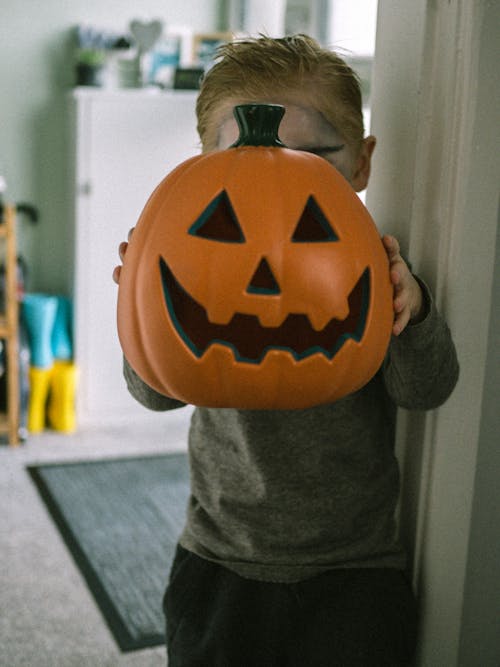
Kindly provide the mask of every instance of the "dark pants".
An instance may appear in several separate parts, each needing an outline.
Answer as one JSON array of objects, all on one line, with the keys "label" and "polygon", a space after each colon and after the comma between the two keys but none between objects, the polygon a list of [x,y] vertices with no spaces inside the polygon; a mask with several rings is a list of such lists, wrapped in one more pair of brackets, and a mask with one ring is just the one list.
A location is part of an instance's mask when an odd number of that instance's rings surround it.
[{"label": "dark pants", "polygon": [[398,667],[409,664],[414,650],[416,631],[416,604],[410,587],[403,573],[392,569],[337,569],[296,584],[267,583],[245,579],[220,566],[205,560],[179,547],[174,562],[164,602],[167,626],[168,667]]}]

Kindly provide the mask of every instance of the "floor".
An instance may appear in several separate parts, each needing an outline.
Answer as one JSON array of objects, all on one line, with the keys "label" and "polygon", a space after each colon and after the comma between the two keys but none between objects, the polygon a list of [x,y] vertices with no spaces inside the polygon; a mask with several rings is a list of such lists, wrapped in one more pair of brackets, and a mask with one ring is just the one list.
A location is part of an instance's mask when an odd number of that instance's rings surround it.
[{"label": "floor", "polygon": [[7,667],[104,667],[124,666],[147,667],[166,666],[165,647],[161,647],[125,654],[121,653],[107,627],[85,583],[52,521],[26,471],[27,465],[43,462],[56,462],[151,454],[185,449],[189,412],[185,409],[174,413],[152,413],[147,422],[87,429],[70,436],[48,431],[30,438],[23,444],[15,448],[0,444],[0,496],[2,507],[0,520],[0,665]]}]

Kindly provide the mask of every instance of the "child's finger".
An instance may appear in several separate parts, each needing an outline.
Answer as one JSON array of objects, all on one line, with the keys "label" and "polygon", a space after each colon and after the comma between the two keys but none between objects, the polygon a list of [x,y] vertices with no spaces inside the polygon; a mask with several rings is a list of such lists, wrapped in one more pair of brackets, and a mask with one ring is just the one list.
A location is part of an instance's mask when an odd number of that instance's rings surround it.
[{"label": "child's finger", "polygon": [[407,301],[405,300],[404,295],[402,296],[397,296],[394,300],[394,312],[398,314],[402,312],[407,305]]},{"label": "child's finger", "polygon": [[113,271],[112,276],[115,283],[119,284],[121,269],[121,267],[120,266],[116,266]]},{"label": "child's finger", "polygon": [[390,277],[392,284],[396,287],[398,287],[401,283],[402,279],[401,274],[397,269],[392,269],[390,272]]},{"label": "child's finger", "polygon": [[121,261],[123,262],[127,249],[128,245],[128,242],[124,241],[119,244],[119,256]]},{"label": "child's finger", "polygon": [[389,260],[391,263],[399,257],[400,251],[400,247],[398,242],[396,238],[387,234],[383,236],[382,240],[387,252]]},{"label": "child's finger", "polygon": [[393,333],[396,337],[401,334],[408,324],[409,320],[410,320],[409,309],[405,307],[395,318],[393,328]]}]

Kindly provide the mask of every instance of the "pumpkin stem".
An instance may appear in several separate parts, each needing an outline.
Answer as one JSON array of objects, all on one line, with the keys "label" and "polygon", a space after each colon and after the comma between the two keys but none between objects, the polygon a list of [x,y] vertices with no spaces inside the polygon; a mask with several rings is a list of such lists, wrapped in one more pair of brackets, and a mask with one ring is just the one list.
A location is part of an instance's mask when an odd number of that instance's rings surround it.
[{"label": "pumpkin stem", "polygon": [[238,139],[231,147],[252,146],[263,146],[286,147],[279,139],[278,132],[280,122],[285,112],[285,106],[274,104],[243,104],[235,106],[233,112],[239,127],[240,135]]}]

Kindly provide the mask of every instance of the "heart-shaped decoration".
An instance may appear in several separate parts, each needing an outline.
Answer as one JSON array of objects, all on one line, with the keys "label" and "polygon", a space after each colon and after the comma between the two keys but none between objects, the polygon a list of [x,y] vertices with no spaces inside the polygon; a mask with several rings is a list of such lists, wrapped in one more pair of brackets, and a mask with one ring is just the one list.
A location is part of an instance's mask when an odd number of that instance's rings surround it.
[{"label": "heart-shaped decoration", "polygon": [[130,26],[130,31],[137,44],[139,51],[142,53],[149,51],[154,45],[161,35],[163,30],[163,23],[159,20],[154,20],[146,23],[136,19],[131,21]]}]

